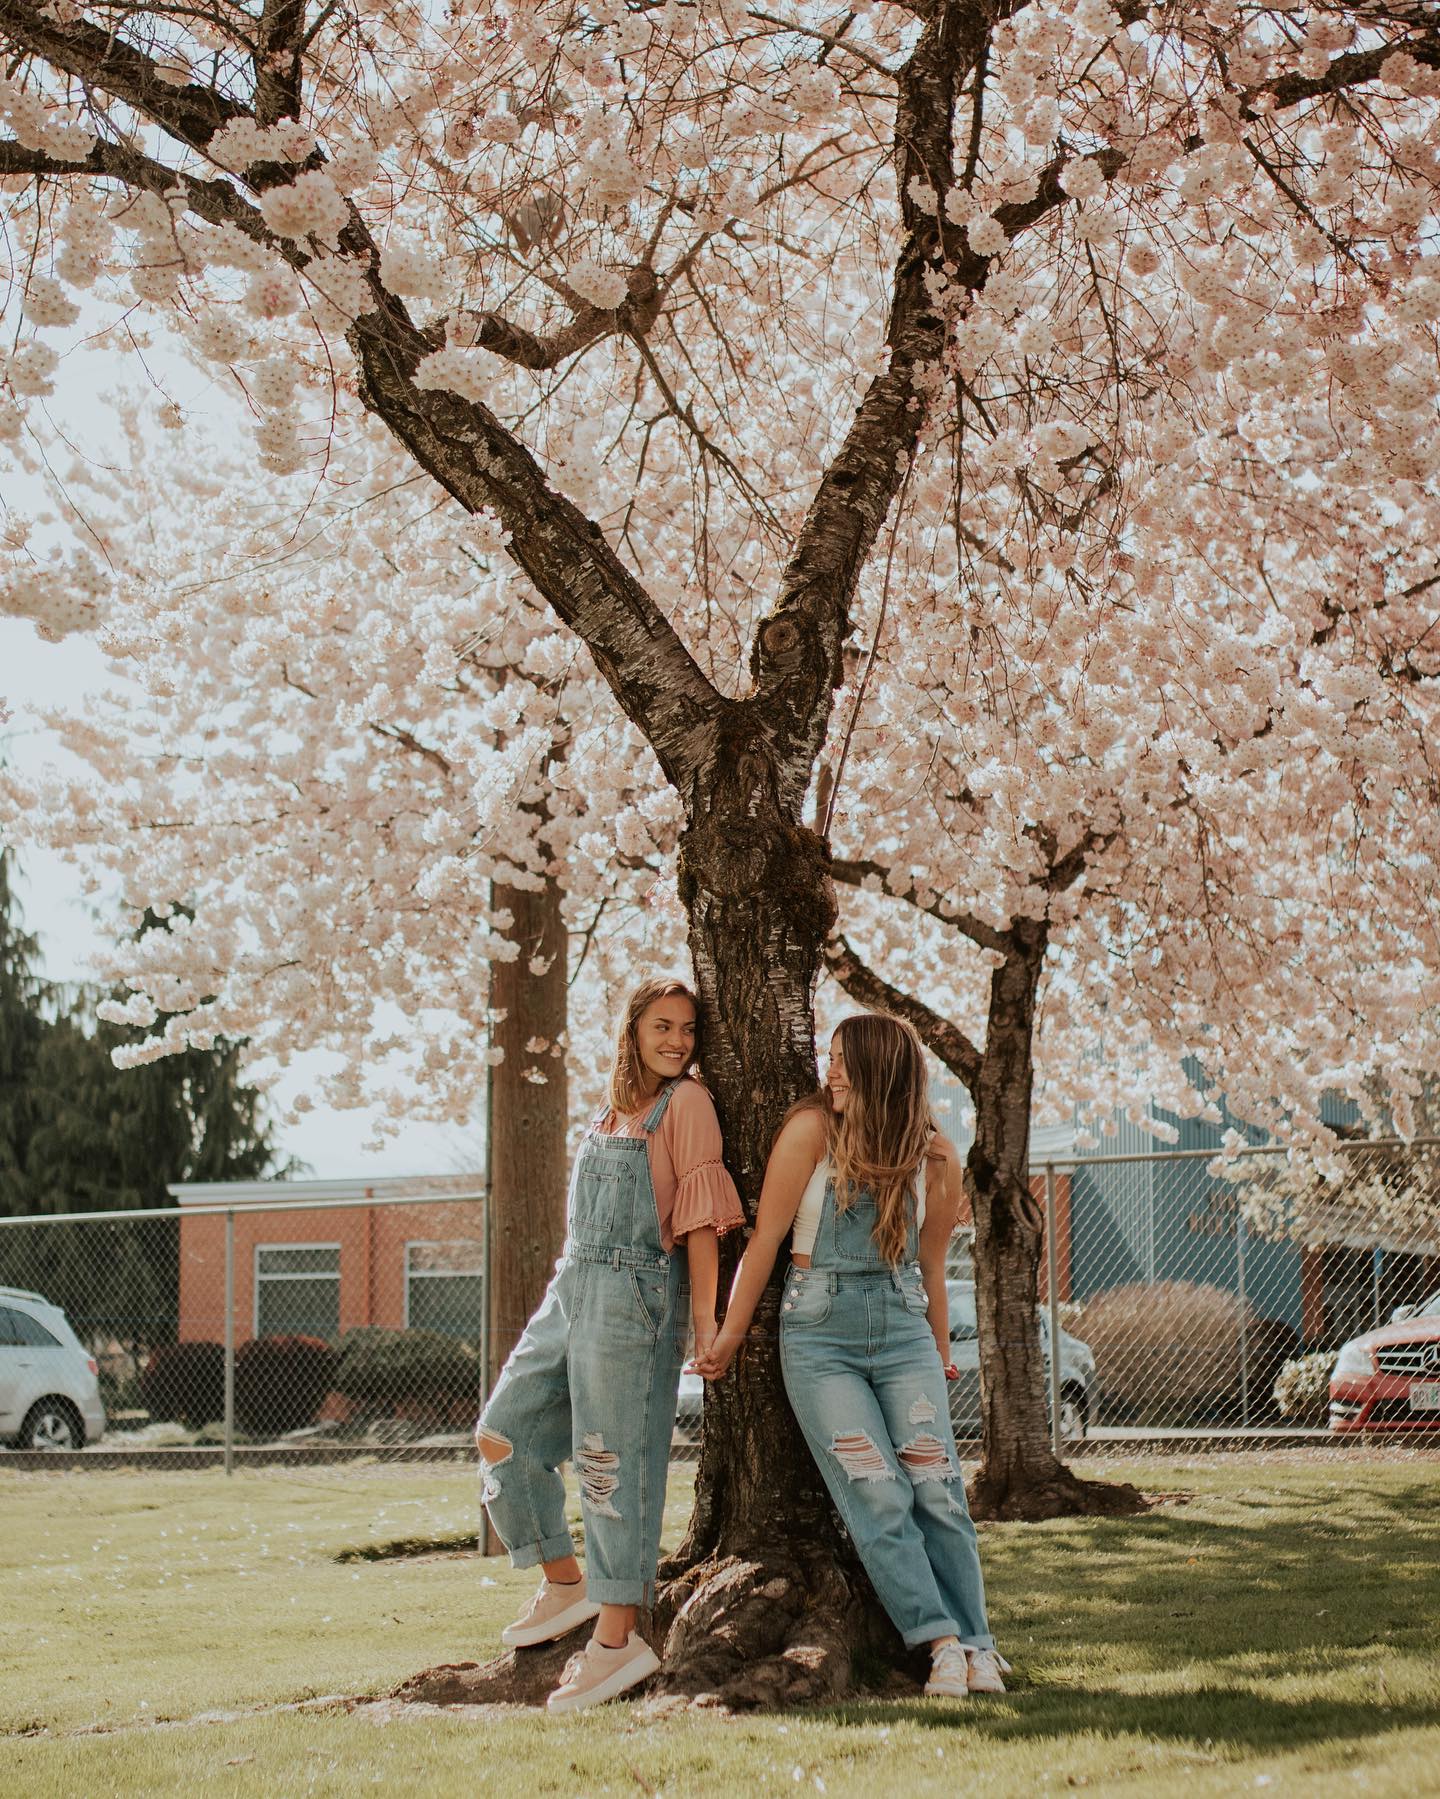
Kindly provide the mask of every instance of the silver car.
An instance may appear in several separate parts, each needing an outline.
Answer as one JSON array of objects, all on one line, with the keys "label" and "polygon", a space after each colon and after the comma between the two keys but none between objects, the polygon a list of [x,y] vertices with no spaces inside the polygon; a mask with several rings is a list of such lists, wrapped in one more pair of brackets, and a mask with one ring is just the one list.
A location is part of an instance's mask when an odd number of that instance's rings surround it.
[{"label": "silver car", "polygon": [[62,1310],[34,1292],[0,1286],[0,1440],[24,1449],[77,1450],[102,1435],[107,1421],[100,1396],[97,1363],[76,1337]]},{"label": "silver car", "polygon": [[[973,1280],[947,1280],[952,1359],[960,1373],[949,1385],[950,1414],[957,1437],[975,1436],[980,1428],[980,1361]],[[1060,1350],[1060,1428],[1064,1439],[1082,1438],[1096,1418],[1098,1395],[1095,1360],[1090,1347],[1062,1330]],[[1042,1351],[1046,1359],[1047,1394],[1051,1354],[1048,1311],[1040,1307],[1038,1313]]]}]

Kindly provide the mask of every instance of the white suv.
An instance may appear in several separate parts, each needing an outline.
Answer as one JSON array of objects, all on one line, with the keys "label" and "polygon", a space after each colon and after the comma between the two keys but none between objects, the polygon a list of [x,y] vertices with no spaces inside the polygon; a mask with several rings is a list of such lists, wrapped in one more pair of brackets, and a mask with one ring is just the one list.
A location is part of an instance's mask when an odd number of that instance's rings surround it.
[{"label": "white suv", "polygon": [[78,1449],[102,1435],[107,1421],[100,1396],[97,1363],[77,1339],[62,1310],[34,1292],[0,1286],[0,1440],[23,1449]]}]

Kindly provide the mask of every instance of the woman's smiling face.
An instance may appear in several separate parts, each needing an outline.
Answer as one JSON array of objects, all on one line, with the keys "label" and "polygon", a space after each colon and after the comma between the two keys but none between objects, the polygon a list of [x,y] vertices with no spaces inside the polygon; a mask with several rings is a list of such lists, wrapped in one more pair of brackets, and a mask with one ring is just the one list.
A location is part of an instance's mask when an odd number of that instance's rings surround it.
[{"label": "woman's smiling face", "polygon": [[833,1110],[838,1113],[844,1111],[850,1089],[845,1070],[844,1056],[839,1032],[837,1030],[830,1043],[825,1083],[829,1091]]},{"label": "woman's smiling face", "polygon": [[653,1000],[641,1014],[635,1025],[636,1043],[642,1068],[654,1084],[672,1079],[684,1072],[694,1056],[696,1037],[696,1014],[693,1002],[683,994]]}]

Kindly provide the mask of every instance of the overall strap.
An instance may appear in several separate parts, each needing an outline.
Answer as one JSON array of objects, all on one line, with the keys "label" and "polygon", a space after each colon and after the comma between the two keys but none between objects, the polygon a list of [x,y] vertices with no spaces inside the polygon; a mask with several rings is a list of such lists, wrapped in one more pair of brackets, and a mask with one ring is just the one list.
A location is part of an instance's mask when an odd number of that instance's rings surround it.
[{"label": "overall strap", "polygon": [[647,1136],[651,1134],[658,1128],[672,1097],[681,1080],[687,1078],[683,1075],[666,1084],[661,1090],[654,1104],[643,1122],[642,1129]]}]

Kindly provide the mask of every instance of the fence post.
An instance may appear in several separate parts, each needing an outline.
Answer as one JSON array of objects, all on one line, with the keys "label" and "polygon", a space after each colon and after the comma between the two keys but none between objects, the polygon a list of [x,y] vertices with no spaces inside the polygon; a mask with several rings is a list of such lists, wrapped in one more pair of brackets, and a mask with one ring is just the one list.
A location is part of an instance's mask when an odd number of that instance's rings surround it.
[{"label": "fence post", "polygon": [[1249,1373],[1245,1253],[1246,1236],[1243,1212],[1237,1204],[1236,1223],[1236,1276],[1237,1280],[1239,1365],[1242,1426],[1248,1428],[1250,1423]]},{"label": "fence post", "polygon": [[1056,1176],[1053,1162],[1047,1162],[1045,1169],[1045,1214],[1049,1331],[1049,1375],[1052,1451],[1058,1462],[1062,1457],[1061,1400],[1061,1342],[1058,1289],[1058,1250],[1056,1216]]},{"label": "fence post", "polygon": [[[491,1325],[492,1287],[493,1106],[494,1093],[493,1070],[487,1062],[485,1081],[485,1128],[484,1207],[482,1234],[483,1299],[480,1348],[480,1411],[489,1397],[492,1385],[492,1356],[493,1350]],[[492,1525],[483,1501],[480,1506],[479,1551],[483,1557],[497,1556],[505,1551]],[[487,1045],[493,1043],[493,1024],[487,1027]],[[484,1463],[480,1460],[479,1474],[483,1485]]]},{"label": "fence post", "polygon": [[227,1477],[233,1474],[234,1452],[234,1373],[235,1351],[234,1306],[234,1208],[226,1210],[225,1217],[224,1266],[224,1395],[223,1400],[224,1470]]}]

